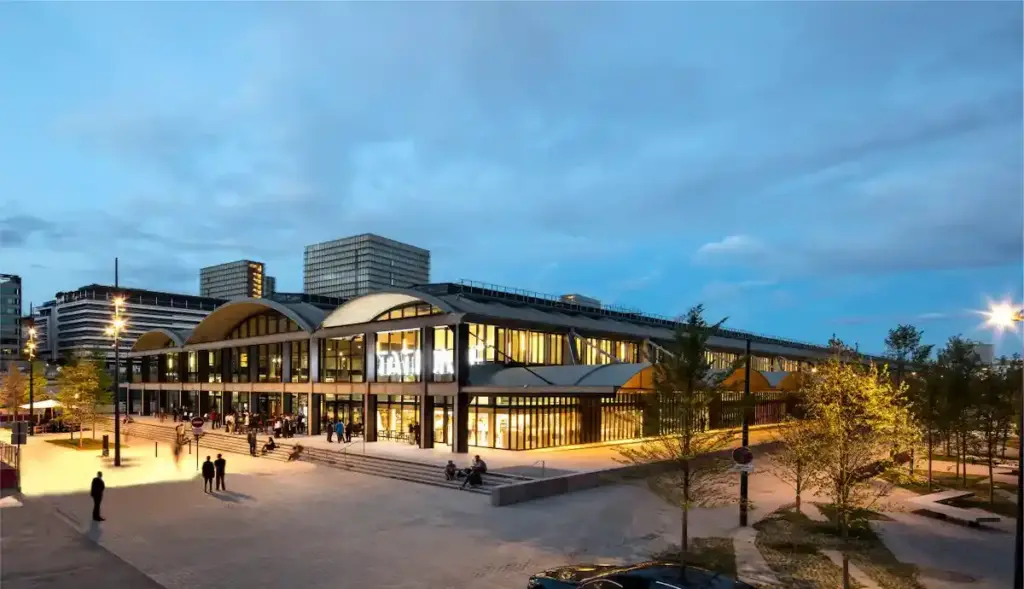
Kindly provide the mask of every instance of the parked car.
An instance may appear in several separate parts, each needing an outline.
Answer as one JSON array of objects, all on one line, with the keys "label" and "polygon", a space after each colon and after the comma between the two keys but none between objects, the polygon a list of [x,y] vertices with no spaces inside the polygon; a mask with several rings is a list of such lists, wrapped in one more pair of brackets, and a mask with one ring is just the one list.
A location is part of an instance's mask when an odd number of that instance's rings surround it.
[{"label": "parked car", "polygon": [[646,562],[634,565],[573,565],[547,570],[531,576],[527,585],[528,589],[754,589],[753,586],[730,577],[701,568],[664,562]]}]

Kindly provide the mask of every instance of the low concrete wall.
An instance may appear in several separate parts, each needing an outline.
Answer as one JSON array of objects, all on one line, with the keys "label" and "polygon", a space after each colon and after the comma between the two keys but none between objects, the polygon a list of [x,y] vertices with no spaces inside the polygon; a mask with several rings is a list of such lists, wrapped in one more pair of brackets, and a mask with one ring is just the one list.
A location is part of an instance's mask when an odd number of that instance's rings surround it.
[{"label": "low concrete wall", "polygon": [[[646,464],[629,465],[596,471],[583,472],[511,484],[494,488],[490,494],[492,506],[504,506],[554,496],[616,483],[628,479],[644,478],[678,468],[678,464],[673,461],[663,461]],[[697,463],[706,460],[729,458],[734,449],[730,448],[695,459]],[[763,443],[755,445],[763,452],[770,452],[775,443]]]}]

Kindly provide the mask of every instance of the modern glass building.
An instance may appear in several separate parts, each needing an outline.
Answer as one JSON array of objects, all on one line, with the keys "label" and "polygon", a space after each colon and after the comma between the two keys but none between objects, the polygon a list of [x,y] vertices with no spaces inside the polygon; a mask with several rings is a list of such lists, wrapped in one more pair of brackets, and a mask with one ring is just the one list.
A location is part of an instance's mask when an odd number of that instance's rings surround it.
[{"label": "modern glass building", "polygon": [[408,287],[429,282],[430,266],[430,251],[373,234],[364,234],[306,246],[304,253],[304,293],[351,298],[382,290]]},{"label": "modern glass building", "polygon": [[8,274],[0,274],[0,369],[4,369],[8,361],[19,359],[21,355],[22,330],[21,329],[22,285],[20,276]]},{"label": "modern glass building", "polygon": [[223,299],[242,298],[259,298],[273,294],[275,287],[275,282],[273,278],[265,275],[265,267],[263,263],[249,260],[240,260],[203,268],[200,271],[200,296]]},{"label": "modern glass building", "polygon": [[[665,425],[651,416],[652,364],[673,339],[677,323],[669,319],[568,302],[561,299],[473,283],[443,283],[408,289],[391,289],[350,299],[335,307],[302,300],[239,299],[221,306],[190,331],[159,329],[140,336],[128,356],[136,378],[124,385],[134,410],[145,414],[180,406],[224,412],[246,410],[271,415],[285,413],[306,415],[314,434],[331,418],[364,425],[366,441],[406,439],[412,426],[419,426],[421,446],[449,445],[455,453],[474,447],[522,450],[642,438],[662,432]],[[756,418],[761,424],[780,420],[786,411],[787,393],[802,373],[829,354],[824,347],[724,329],[710,340],[709,359],[716,368],[730,371],[750,343],[753,391],[758,395]],[[706,416],[708,427],[725,427],[740,423],[740,392],[713,403]]]}]

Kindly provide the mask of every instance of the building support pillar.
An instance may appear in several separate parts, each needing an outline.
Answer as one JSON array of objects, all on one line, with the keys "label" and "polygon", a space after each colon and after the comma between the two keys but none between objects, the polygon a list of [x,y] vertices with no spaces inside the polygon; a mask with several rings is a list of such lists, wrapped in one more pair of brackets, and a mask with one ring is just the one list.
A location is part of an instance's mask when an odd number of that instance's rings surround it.
[{"label": "building support pillar", "polygon": [[420,432],[419,439],[419,447],[425,449],[434,447],[434,397],[428,394],[429,383],[433,380],[434,369],[433,364],[434,338],[434,326],[420,328],[420,383],[422,387],[419,406],[420,410],[419,421]]},{"label": "building support pillar", "polygon": [[458,386],[454,401],[453,410],[454,425],[452,451],[456,453],[468,453],[469,415],[470,396],[463,392],[463,388],[469,385],[470,357],[470,350],[472,345],[470,341],[468,324],[461,323],[454,326],[455,342],[454,360],[456,381]]},{"label": "building support pillar", "polygon": [[363,415],[364,440],[367,442],[377,442],[377,397],[373,394],[364,394]]},{"label": "building support pillar", "polygon": [[292,346],[298,342],[283,342],[282,349],[282,357],[281,382],[286,383],[291,382],[293,368],[291,363],[292,355]]}]

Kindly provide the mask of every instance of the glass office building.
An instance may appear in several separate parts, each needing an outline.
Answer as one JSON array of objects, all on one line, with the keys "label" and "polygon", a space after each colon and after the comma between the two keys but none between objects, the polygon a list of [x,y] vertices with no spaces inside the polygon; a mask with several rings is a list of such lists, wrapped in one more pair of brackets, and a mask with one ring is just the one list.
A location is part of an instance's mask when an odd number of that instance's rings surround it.
[{"label": "glass office building", "polygon": [[204,297],[213,297],[222,299],[243,298],[259,298],[272,295],[275,291],[276,281],[271,277],[265,275],[265,264],[250,260],[239,260],[200,269],[200,295]]},{"label": "glass office building", "polygon": [[303,293],[350,298],[382,290],[407,287],[429,282],[430,268],[430,251],[373,234],[364,234],[306,246],[304,253]]},{"label": "glass office building", "polygon": [[[184,406],[201,411],[251,411],[265,415],[300,414],[306,417],[314,434],[336,420],[362,425],[366,441],[406,440],[417,431],[420,446],[448,445],[454,452],[467,452],[472,447],[523,450],[638,439],[674,431],[675,425],[656,413],[665,402],[654,403],[653,363],[673,338],[677,324],[671,320],[469,284],[436,284],[410,289],[390,289],[331,305],[310,295],[285,302],[271,299],[234,301],[221,306],[191,331],[158,330],[140,337],[129,356],[136,379],[127,385],[133,411],[144,413]],[[757,400],[755,424],[782,420],[790,401],[784,382],[827,356],[827,348],[723,329],[709,340],[708,362],[722,370],[732,368],[750,341],[752,370],[759,376],[750,383]],[[699,418],[707,428],[732,427],[742,418],[741,396],[727,395],[713,402]]]},{"label": "glass office building", "polygon": [[21,310],[22,304],[22,285],[20,276],[8,274],[0,274],[0,369],[5,369],[8,361],[19,359],[21,355],[22,330],[21,326],[22,322]]}]

